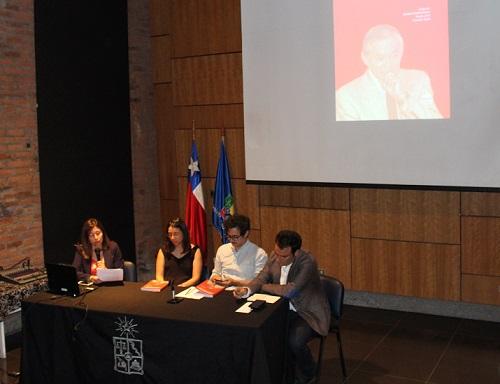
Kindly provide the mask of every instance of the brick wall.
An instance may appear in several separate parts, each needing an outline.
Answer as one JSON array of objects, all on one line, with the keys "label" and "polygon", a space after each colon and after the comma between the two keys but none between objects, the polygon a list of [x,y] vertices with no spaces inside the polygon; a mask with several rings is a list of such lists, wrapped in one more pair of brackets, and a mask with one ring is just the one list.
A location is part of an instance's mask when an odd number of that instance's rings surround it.
[{"label": "brick wall", "polygon": [[132,161],[136,250],[136,260],[140,280],[146,280],[154,276],[155,253],[161,241],[160,203],[156,132],[153,120],[153,91],[149,11],[149,0],[141,0],[139,1],[129,1],[128,7],[129,43],[130,112],[132,147]]},{"label": "brick wall", "polygon": [[[43,264],[43,253],[38,158],[36,107],[36,93],[33,0],[0,0],[0,266],[7,267],[29,255],[35,265]],[[129,2],[130,113],[132,142],[132,161],[136,255],[140,277],[147,278],[154,267],[154,254],[161,240],[161,230],[156,143],[156,133],[153,121],[152,71],[151,67],[149,13],[149,0]]]},{"label": "brick wall", "polygon": [[38,164],[35,78],[33,0],[0,0],[0,266],[7,267],[29,255],[33,264],[40,265],[43,261],[43,254]]}]

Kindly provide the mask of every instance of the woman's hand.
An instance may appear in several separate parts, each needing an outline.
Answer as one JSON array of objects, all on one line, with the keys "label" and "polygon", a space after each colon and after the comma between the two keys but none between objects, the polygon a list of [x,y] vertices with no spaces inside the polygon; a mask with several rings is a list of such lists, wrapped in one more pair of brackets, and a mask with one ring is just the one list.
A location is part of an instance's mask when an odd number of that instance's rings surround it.
[{"label": "woman's hand", "polygon": [[100,281],[100,279],[95,275],[90,275],[89,280],[89,281],[97,283],[101,282]]}]

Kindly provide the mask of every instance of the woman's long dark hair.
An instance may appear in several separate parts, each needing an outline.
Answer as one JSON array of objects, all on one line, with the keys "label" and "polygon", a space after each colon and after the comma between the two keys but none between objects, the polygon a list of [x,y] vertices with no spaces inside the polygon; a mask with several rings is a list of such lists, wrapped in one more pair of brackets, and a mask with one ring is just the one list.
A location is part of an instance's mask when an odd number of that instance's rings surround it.
[{"label": "woman's long dark hair", "polygon": [[91,259],[92,255],[92,246],[89,239],[89,234],[93,228],[97,227],[102,231],[103,235],[102,249],[108,249],[110,240],[104,227],[102,223],[98,219],[92,218],[88,218],[84,223],[81,230],[80,240],[80,244],[76,248],[85,259]]},{"label": "woman's long dark hair", "polygon": [[182,245],[183,249],[183,254],[191,250],[191,245],[190,241],[189,232],[186,224],[181,218],[176,218],[169,222],[167,229],[166,244],[166,250],[170,253],[174,251],[175,247],[171,241],[168,235],[168,228],[171,227],[179,229],[182,233],[183,237]]}]

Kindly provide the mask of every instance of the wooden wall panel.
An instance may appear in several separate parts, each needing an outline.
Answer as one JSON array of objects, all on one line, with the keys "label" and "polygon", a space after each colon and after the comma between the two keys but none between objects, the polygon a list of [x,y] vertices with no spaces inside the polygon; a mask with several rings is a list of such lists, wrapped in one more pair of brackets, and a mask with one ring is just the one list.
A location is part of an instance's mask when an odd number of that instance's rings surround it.
[{"label": "wooden wall panel", "polygon": [[152,43],[152,54],[153,76],[153,83],[163,83],[172,81],[171,68],[171,60],[170,55],[171,51],[170,46],[171,39],[168,35],[166,36],[161,36],[153,37],[151,41]]},{"label": "wooden wall panel", "polygon": [[[178,196],[179,196],[178,200],[178,204],[179,216],[184,219],[185,215],[186,194],[187,188],[187,177],[179,177],[177,178],[178,182]],[[205,186],[205,181],[206,180],[202,179],[203,186]],[[204,188],[204,190],[204,197],[205,199],[205,194],[206,192]]]},{"label": "wooden wall panel", "polygon": [[191,106],[180,106],[174,107],[174,118],[176,129],[191,129],[193,120],[194,120],[196,129],[212,128],[216,128],[220,129],[225,128],[243,128],[243,104],[231,104],[227,105],[213,105]]},{"label": "wooden wall panel", "polygon": [[461,203],[462,215],[473,216],[493,216],[500,217],[500,193],[491,193],[469,192],[461,192]]},{"label": "wooden wall panel", "polygon": [[166,232],[168,224],[171,220],[177,217],[183,217],[184,213],[179,212],[179,207],[178,200],[166,199],[161,199],[161,211],[162,233],[162,239],[164,239],[166,235]]},{"label": "wooden wall panel", "polygon": [[427,191],[367,189],[351,189],[351,205],[352,231],[353,237],[426,242],[454,244],[460,244],[460,204],[458,192]]},{"label": "wooden wall panel", "polygon": [[251,227],[255,229],[260,229],[261,225],[260,220],[260,209],[258,203],[258,199],[259,187],[256,185],[247,184],[244,179],[233,179],[232,184],[235,207],[237,213],[245,215],[249,217],[251,221]]},{"label": "wooden wall panel", "polygon": [[150,16],[151,20],[150,24],[151,28],[151,36],[166,35],[171,33],[171,24],[172,0],[150,0]]},{"label": "wooden wall panel", "polygon": [[174,41],[173,52],[175,57],[197,56],[207,54],[212,54],[224,52],[232,52],[241,51],[241,27],[240,0],[173,0],[173,31]]},{"label": "wooden wall panel", "polygon": [[451,300],[460,300],[460,247],[455,245],[406,243],[391,241],[359,239],[353,239],[352,246],[352,287],[357,290],[436,299]]},{"label": "wooden wall panel", "polygon": [[[244,136],[243,129],[225,129],[225,144],[228,161],[232,178],[245,178],[245,159]],[[217,148],[217,157],[219,156],[220,144]]]},{"label": "wooden wall panel", "polygon": [[470,275],[464,274],[462,277],[462,300],[468,302],[495,305],[500,305],[500,277]]},{"label": "wooden wall panel", "polygon": [[302,235],[304,248],[311,250],[317,261],[320,268],[325,270],[326,274],[335,276],[345,283],[346,288],[350,288],[351,284],[350,240],[349,225],[349,212],[328,210],[289,208],[261,207],[261,235],[263,248],[270,250],[274,248],[274,239],[277,232],[283,229],[294,229]]},{"label": "wooden wall panel", "polygon": [[175,155],[176,150],[175,143],[175,132],[172,125],[171,84],[157,84],[154,89],[155,115],[155,124],[157,131],[158,160],[160,193],[161,199],[177,199],[177,167]]},{"label": "wooden wall panel", "polygon": [[349,188],[318,187],[298,186],[268,185],[262,185],[260,188],[260,204],[263,206],[275,206],[292,207],[315,208],[349,210]]},{"label": "wooden wall panel", "polygon": [[[151,25],[155,96],[155,115],[159,143],[160,185],[162,201],[162,221],[184,215],[187,168],[191,150],[192,121],[195,120],[197,145],[199,151],[209,236],[208,260],[212,259],[221,241],[211,223],[212,196],[218,159],[221,134],[224,129],[237,211],[250,217],[252,222],[252,240],[267,250],[272,250],[275,233],[286,226],[297,230],[304,236],[304,245],[317,256],[320,267],[343,280],[348,288],[432,298],[458,300],[461,293],[466,301],[498,304],[496,276],[500,276],[500,222],[500,193],[358,189],[328,187],[255,185],[245,183],[241,43],[240,0],[151,0]],[[462,253],[463,275],[460,275],[460,249]],[[351,262],[353,278],[351,283]]]},{"label": "wooden wall panel", "polygon": [[462,233],[463,273],[500,276],[500,218],[472,217],[462,217]]},{"label": "wooden wall panel", "polygon": [[174,105],[190,105],[223,104],[242,103],[242,96],[243,92],[242,83],[242,70],[241,53],[233,53],[231,54],[224,54],[181,59],[176,59],[172,61],[174,89]]}]

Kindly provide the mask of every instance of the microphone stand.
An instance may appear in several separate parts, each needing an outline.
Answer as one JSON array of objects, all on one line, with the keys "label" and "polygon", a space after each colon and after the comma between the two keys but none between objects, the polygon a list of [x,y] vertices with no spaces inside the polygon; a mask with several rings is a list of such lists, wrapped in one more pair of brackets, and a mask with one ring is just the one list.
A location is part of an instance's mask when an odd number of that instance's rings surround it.
[{"label": "microphone stand", "polygon": [[175,282],[173,279],[170,283],[171,285],[171,295],[172,295],[171,299],[167,301],[167,303],[172,304],[176,304],[180,303],[183,299],[182,298],[178,298],[176,297],[175,286]]}]

